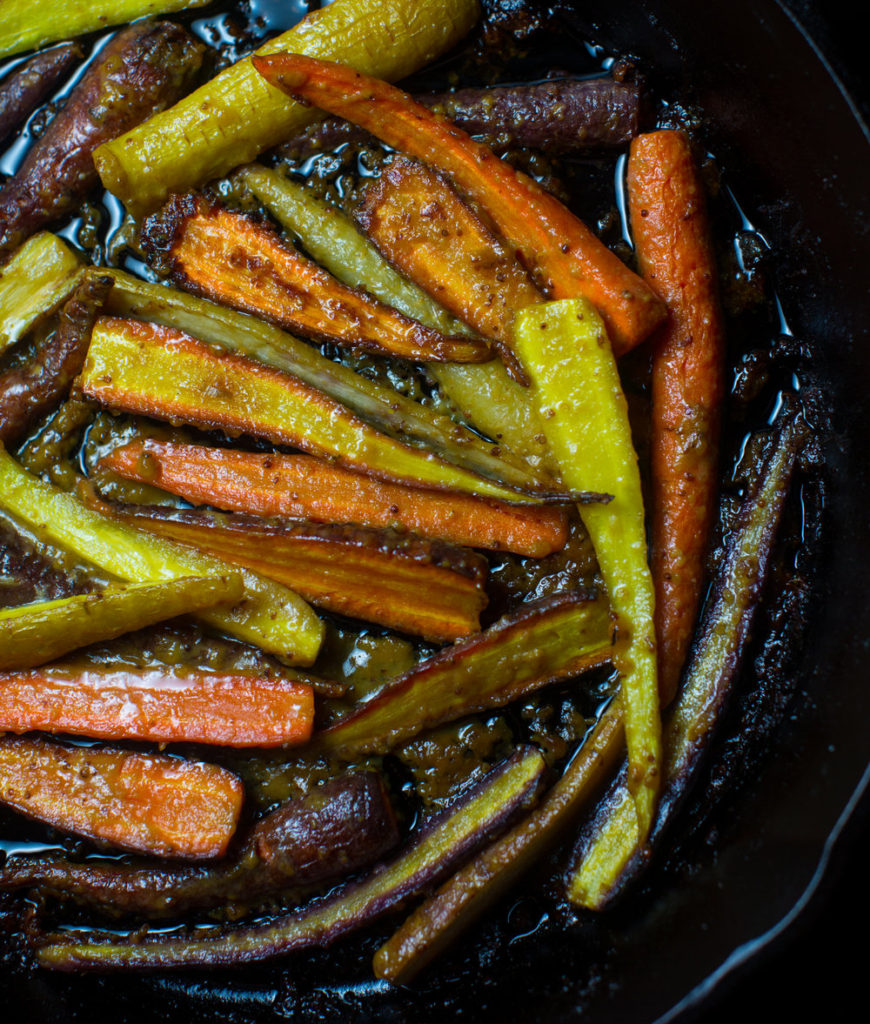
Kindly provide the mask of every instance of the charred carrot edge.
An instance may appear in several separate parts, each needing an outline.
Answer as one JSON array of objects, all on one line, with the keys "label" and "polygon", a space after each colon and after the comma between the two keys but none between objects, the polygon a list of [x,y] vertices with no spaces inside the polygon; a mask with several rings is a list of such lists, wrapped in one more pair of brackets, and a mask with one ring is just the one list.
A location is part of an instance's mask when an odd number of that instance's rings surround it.
[{"label": "charred carrot edge", "polygon": [[307,685],[287,679],[269,679],[253,675],[155,669],[139,670],[106,670],[72,665],[0,674],[0,730],[18,733],[32,731],[59,732],[111,740],[145,740],[155,742],[194,742],[236,747],[266,747],[303,742],[310,737],[313,719],[313,690]]},{"label": "charred carrot edge", "polygon": [[120,750],[62,746],[31,738],[4,737],[0,742],[0,802],[51,826],[135,852],[200,860],[223,855],[237,826],[243,795],[241,780],[221,767],[162,755]]},{"label": "charred carrot edge", "polygon": [[151,261],[169,270],[175,282],[189,291],[244,312],[262,316],[281,327],[312,337],[372,352],[420,361],[482,362],[493,356],[487,343],[478,339],[446,336],[369,297],[365,292],[350,288],[285,243],[270,229],[246,216],[207,202],[201,195],[176,196],[145,222],[140,240]]},{"label": "charred carrot edge", "polygon": [[526,386],[529,381],[511,346],[513,312],[544,299],[512,252],[499,242],[477,215],[461,199],[445,179],[418,162],[399,156],[365,191],[356,219],[386,258],[432,298],[479,333],[494,340],[510,376]]},{"label": "charred carrot edge", "polygon": [[484,586],[486,563],[480,555],[450,546],[386,531],[373,531],[358,527],[286,526],[240,516],[216,517],[215,513],[170,510],[145,506],[100,506],[119,520],[217,556],[226,562],[248,568],[293,588],[311,603],[339,613],[440,642],[469,637],[480,630],[479,617],[488,601]]},{"label": "charred carrot edge", "polygon": [[253,56],[254,67],[270,82],[292,96],[360,125],[391,146],[445,173],[467,197],[479,204],[543,288],[555,299],[585,297],[600,311],[617,354],[628,350],[645,338],[661,321],[666,310],[656,294],[559,201],[442,117],[436,115],[393,86],[341,65],[288,53],[271,56]]},{"label": "charred carrot edge", "polygon": [[659,650],[661,700],[664,705],[674,697],[695,625],[703,588],[705,556],[714,516],[717,481],[719,423],[724,383],[724,327],[717,289],[716,272],[703,189],[687,137],[680,131],[664,130],[637,137],[631,146],[628,168],[628,191],[632,226],[641,273],[666,301],[671,315],[656,337],[653,354],[651,451],[653,494],[651,567],[656,591],[656,626]]},{"label": "charred carrot edge", "polygon": [[154,485],[193,503],[262,516],[283,516],[316,522],[354,524],[369,527],[400,527],[421,535],[475,548],[505,551],[540,558],[563,548],[567,540],[566,511],[555,507],[521,506],[459,494],[443,495],[437,492],[382,482],[310,456],[250,453],[234,450],[147,440],[133,442],[107,454],[100,466],[131,480]]}]

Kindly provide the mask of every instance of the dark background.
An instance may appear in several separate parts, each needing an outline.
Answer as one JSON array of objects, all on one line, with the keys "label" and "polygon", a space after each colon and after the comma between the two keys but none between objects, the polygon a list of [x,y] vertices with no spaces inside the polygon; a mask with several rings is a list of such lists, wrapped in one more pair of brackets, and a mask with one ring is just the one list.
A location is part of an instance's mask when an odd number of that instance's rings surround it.
[{"label": "dark background", "polygon": [[[767,1015],[794,1022],[843,1019],[866,1006],[866,966],[868,946],[865,930],[870,908],[870,797],[866,793],[833,849],[827,872],[805,910],[788,930],[748,964],[728,978],[703,1010],[686,1017],[710,1024],[733,1024],[735,1019]],[[857,6],[849,2],[821,2],[817,0],[784,0],[784,5],[809,34],[854,103],[866,126],[870,121],[870,66],[866,36],[858,28]]]}]

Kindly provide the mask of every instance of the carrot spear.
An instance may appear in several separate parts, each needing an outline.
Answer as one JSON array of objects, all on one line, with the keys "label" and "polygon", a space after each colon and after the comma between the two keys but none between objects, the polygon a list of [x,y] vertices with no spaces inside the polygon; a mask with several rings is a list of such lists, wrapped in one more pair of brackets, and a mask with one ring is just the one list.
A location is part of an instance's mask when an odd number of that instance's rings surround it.
[{"label": "carrot spear", "polygon": [[313,688],[290,678],[167,668],[140,669],[81,666],[71,663],[15,673],[0,673],[0,730],[18,733],[34,731],[59,732],[109,740],[143,740],[155,742],[191,742],[237,747],[269,747],[306,742],[312,731],[314,708]]},{"label": "carrot spear", "polygon": [[654,339],[651,438],[653,493],[651,566],[656,590],[656,626],[659,648],[660,693],[663,706],[674,696],[697,616],[704,578],[704,560],[715,508],[719,426],[723,387],[724,328],[718,297],[715,266],[703,190],[686,135],[680,131],[664,130],[637,137],[632,143],[628,167],[628,190],[632,227],[640,267],[646,280],[667,301],[669,317]]},{"label": "carrot spear", "polygon": [[477,548],[509,551],[538,558],[563,548],[567,539],[567,520],[563,509],[547,506],[518,506],[454,492],[443,493],[381,481],[308,455],[264,454],[140,439],[110,452],[100,465],[128,479],[153,484],[196,504],[209,504],[222,509],[264,516],[281,516],[318,522],[357,524],[369,527],[399,527],[423,536]]}]

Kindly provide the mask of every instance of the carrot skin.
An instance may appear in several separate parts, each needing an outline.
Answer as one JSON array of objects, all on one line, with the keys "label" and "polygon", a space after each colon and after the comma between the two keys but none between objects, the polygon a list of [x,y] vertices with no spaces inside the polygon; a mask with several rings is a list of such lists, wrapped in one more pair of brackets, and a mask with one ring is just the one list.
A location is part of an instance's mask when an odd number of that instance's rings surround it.
[{"label": "carrot skin", "polygon": [[173,280],[188,291],[242,311],[258,315],[288,330],[381,355],[389,355],[420,361],[481,362],[493,357],[489,346],[480,339],[446,336],[381,303],[364,292],[349,287],[283,242],[275,232],[246,216],[207,202],[201,195],[176,196],[145,222],[141,242],[152,263],[169,269]]},{"label": "carrot skin", "polygon": [[249,675],[220,675],[206,672],[151,669],[136,671],[59,667],[0,675],[0,730],[18,733],[32,731],[59,732],[111,740],[145,740],[153,742],[195,742],[237,747],[270,747],[307,741],[313,722],[313,692],[308,685],[285,679],[271,680]]},{"label": "carrot skin", "polygon": [[288,53],[252,59],[255,67],[271,83],[294,97],[360,125],[389,145],[432,166],[448,176],[460,191],[482,208],[505,239],[514,247],[537,283],[554,299],[585,297],[600,311],[617,355],[627,351],[650,334],[665,315],[660,298],[560,202],[444,118],[439,117],[396,88],[344,66]]},{"label": "carrot skin", "polygon": [[716,270],[703,188],[686,135],[680,131],[664,130],[637,137],[632,143],[628,167],[628,191],[632,226],[640,268],[646,280],[666,300],[670,316],[655,337],[653,355],[651,452],[653,499],[651,566],[656,590],[656,623],[660,662],[660,691],[663,705],[674,697],[697,617],[704,580],[704,562],[714,515],[717,484],[718,444],[724,385],[724,328],[717,287]]},{"label": "carrot skin", "polygon": [[310,456],[254,453],[148,440],[136,441],[108,453],[100,465],[128,479],[158,486],[193,503],[262,516],[281,516],[325,523],[352,524],[377,528],[400,527],[421,535],[470,547],[507,551],[531,557],[542,557],[563,548],[567,540],[567,520],[565,510],[548,506],[520,506],[454,493],[449,495],[380,481]]},{"label": "carrot skin", "polygon": [[131,751],[80,747],[68,748],[33,738],[4,737],[0,742],[0,801],[24,814],[58,828],[134,852],[191,859],[213,858],[224,854],[237,825],[243,797],[242,781],[221,767],[168,756]]}]

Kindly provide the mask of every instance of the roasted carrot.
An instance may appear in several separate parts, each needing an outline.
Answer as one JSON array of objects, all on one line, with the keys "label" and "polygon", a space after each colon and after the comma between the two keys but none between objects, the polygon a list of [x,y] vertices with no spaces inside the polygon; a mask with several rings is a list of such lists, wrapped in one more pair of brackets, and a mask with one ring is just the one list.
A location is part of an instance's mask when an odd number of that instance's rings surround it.
[{"label": "roasted carrot", "polygon": [[613,651],[608,608],[603,600],[594,600],[580,591],[566,591],[524,604],[481,633],[441,651],[388,683],[379,693],[328,728],[316,734],[308,751],[337,753],[348,758],[364,753],[384,753],[426,730],[495,707],[503,707],[550,684],[607,664]]},{"label": "roasted carrot", "polygon": [[523,384],[529,383],[511,347],[511,329],[514,311],[544,299],[519,262],[460,198],[446,180],[418,162],[398,156],[375,182],[367,188],[356,219],[388,260],[441,305],[485,337],[493,339],[511,376]]},{"label": "roasted carrot", "polygon": [[[157,207],[173,193],[183,193],[222,176],[271,149],[317,117],[316,112],[288,101],[280,91],[269,87],[255,71],[248,56],[221,71],[174,106],[100,147],[94,158],[105,187],[118,197],[137,220]],[[476,0],[340,0],[324,6],[310,4],[308,13],[288,31],[269,39],[258,53],[274,53],[289,50],[341,60],[389,80],[401,80],[452,49],[474,25],[481,12]],[[23,0],[30,15],[31,0]]]},{"label": "roasted carrot", "polygon": [[[523,457],[494,444],[455,420],[399,392],[389,384],[372,380],[325,356],[313,346],[263,321],[166,286],[148,283],[116,269],[99,271],[110,273],[115,283],[109,301],[109,313],[144,320],[187,333],[217,349],[246,356],[301,380],[311,388],[333,400],[333,415],[352,413],[366,422],[368,433],[403,440],[417,449],[417,459],[426,458],[427,451],[460,469],[502,484],[501,493],[487,490],[487,496],[528,504],[539,500],[559,504],[560,486],[540,468],[534,469]],[[467,383],[475,376],[473,370],[483,371],[480,387],[512,411],[505,387],[492,386],[489,368],[499,369],[498,361],[481,364],[431,364],[430,371],[440,379],[444,373],[461,374]],[[535,432],[531,426],[519,429],[529,419],[521,408],[514,416],[509,433],[515,452],[537,451],[533,438],[528,444],[518,443]],[[392,293],[378,295],[387,304],[399,306]],[[423,321],[425,313],[416,309],[410,314]],[[512,393],[527,394],[515,384]],[[529,495],[529,502],[510,492]],[[458,403],[467,410],[467,398]],[[507,381],[503,369],[499,381]],[[478,426],[487,435],[488,426]],[[450,489],[469,490],[458,486]]]},{"label": "roasted carrot", "polygon": [[223,576],[195,576],[152,583],[128,584],[111,584],[100,592],[74,595],[0,610],[0,670],[33,668],[91,644],[108,640],[171,618],[204,610],[220,604],[237,605],[245,595],[242,577],[228,574]]},{"label": "roasted carrot", "polygon": [[[83,561],[127,582],[153,582],[183,577],[227,574],[226,563],[124,526],[88,508],[77,496],[28,473],[0,447],[0,508],[31,528],[76,566]],[[296,593],[250,572],[242,572],[245,592],[243,601],[234,607],[200,612],[198,616],[209,625],[294,664],[311,664],[317,655],[323,638],[324,626],[309,606]]]},{"label": "roasted carrot", "polygon": [[664,317],[664,307],[657,295],[560,202],[464,132],[388,84],[341,65],[288,53],[253,57],[254,66],[269,81],[290,95],[362,126],[389,145],[445,173],[465,196],[478,204],[518,254],[539,285],[555,299],[585,297],[601,312],[617,354],[628,350],[648,336]]},{"label": "roasted carrot", "polygon": [[[64,106],[29,151],[19,169],[0,187],[0,262],[33,232],[72,213],[99,181],[92,154],[99,145],[124,132],[170,104],[184,94],[201,66],[203,48],[181,26],[167,22],[141,21],[116,34],[100,52],[70,94]],[[26,18],[33,17],[33,3],[26,3]],[[8,7],[4,2],[1,18]]]},{"label": "roasted carrot", "polygon": [[[618,81],[609,76],[589,79],[561,78],[525,85],[467,87],[448,92],[414,94],[415,101],[445,116],[469,134],[485,141],[497,152],[526,149],[544,150],[548,155],[596,152],[623,147],[637,134],[643,95],[637,82]],[[347,143],[366,142],[367,132],[339,118],[329,118],[308,126],[278,148],[279,158],[301,164],[312,157]]]},{"label": "roasted carrot", "polygon": [[[350,287],[362,287],[383,302],[438,330],[455,334],[459,322],[403,274],[398,273],[338,207],[315,198],[310,189],[256,163],[243,169],[233,178],[237,186],[251,192],[315,260]],[[499,456],[503,459],[511,452],[520,453],[528,465],[550,469],[545,440],[530,391],[509,378],[500,359],[478,364],[430,364],[426,369],[468,423],[498,443]],[[465,452],[475,436],[466,434],[461,443]],[[364,378],[351,374],[359,382]],[[452,447],[458,447],[458,437]]]},{"label": "roasted carrot", "polygon": [[59,732],[111,740],[146,740],[154,742],[195,742],[237,747],[267,747],[303,742],[310,736],[313,717],[313,692],[309,686],[288,678],[271,679],[238,673],[224,675],[197,670],[151,669],[107,669],[72,664],[17,673],[0,673],[0,730],[21,733],[33,730]]},{"label": "roasted carrot", "polygon": [[47,99],[54,88],[82,56],[82,49],[77,43],[67,42],[54,48],[38,53],[23,65],[15,68],[0,84],[0,142],[5,141],[11,131],[25,121],[38,106]]},{"label": "roasted carrot", "polygon": [[100,465],[130,480],[155,485],[192,503],[263,516],[282,516],[324,523],[403,528],[417,534],[470,547],[506,551],[539,558],[563,548],[567,539],[567,519],[563,509],[540,506],[520,506],[459,494],[447,494],[382,482],[313,457],[302,455],[263,454],[151,440],[135,441],[107,454]]},{"label": "roasted carrot", "polygon": [[164,755],[85,747],[64,747],[37,739],[5,737],[0,742],[0,801],[20,812],[57,828],[133,851],[155,855],[199,859],[222,856],[235,830],[244,796],[240,779],[221,767]]},{"label": "roasted carrot", "polygon": [[[115,409],[185,422],[190,425],[258,436],[277,444],[286,444],[318,456],[334,458],[338,463],[382,479],[431,489],[457,491],[509,501],[522,500],[504,486],[420,446],[402,441],[386,429],[381,432],[347,406],[290,373],[279,371],[253,358],[218,351],[180,330],[142,321],[100,317],[93,330],[88,356],[78,383],[83,392]],[[547,483],[546,501],[583,500],[579,496]],[[525,504],[539,493],[534,483],[535,495],[525,495]]]},{"label": "roasted carrot", "polygon": [[325,609],[437,641],[451,641],[479,631],[479,617],[488,600],[484,589],[487,562],[477,552],[388,530],[373,530],[352,526],[293,525],[197,510],[179,511],[163,507],[103,505],[101,509],[123,523],[196,548],[221,559],[292,587],[310,602]]},{"label": "roasted carrot", "polygon": [[274,231],[244,215],[207,202],[201,195],[174,196],[162,209],[147,219],[140,239],[149,259],[184,289],[242,311],[261,316],[280,326],[319,340],[326,340],[379,354],[421,361],[482,362],[493,356],[487,343],[477,338],[448,337],[377,301],[361,290],[350,288],[282,241]]},{"label": "roasted carrot", "polygon": [[39,965],[54,970],[161,969],[242,965],[284,956],[296,950],[328,946],[344,935],[367,925],[435,886],[486,843],[509,827],[537,799],[548,767],[539,749],[523,744],[511,757],[490,769],[477,785],[464,789],[446,809],[415,830],[398,853],[359,880],[342,886],[329,896],[290,913],[252,920],[228,929],[201,929],[144,934],[142,929],[118,938],[92,932],[57,932],[40,937]]},{"label": "roasted carrot", "polygon": [[719,425],[724,383],[724,328],[717,287],[716,270],[703,189],[687,137],[680,131],[664,130],[637,137],[631,147],[628,168],[628,189],[632,227],[640,268],[647,281],[668,302],[669,318],[655,337],[653,355],[651,451],[653,498],[651,566],[656,590],[656,627],[659,649],[660,692],[663,705],[674,697],[697,617],[705,573],[704,562],[714,514],[717,479]]},{"label": "roasted carrot", "polygon": [[652,825],[660,782],[661,736],[654,617],[654,589],[648,564],[645,514],[640,475],[624,393],[602,320],[587,300],[579,299],[545,303],[519,312],[515,329],[516,348],[533,382],[533,390],[549,444],[566,482],[578,486],[597,486],[613,495],[611,503],[584,506],[580,513],[593,545],[607,593],[616,633],[612,662],[619,673],[629,765],[629,788],[635,801],[642,840]]}]

